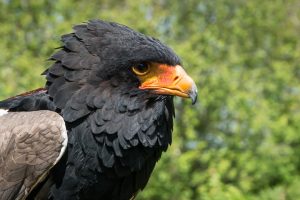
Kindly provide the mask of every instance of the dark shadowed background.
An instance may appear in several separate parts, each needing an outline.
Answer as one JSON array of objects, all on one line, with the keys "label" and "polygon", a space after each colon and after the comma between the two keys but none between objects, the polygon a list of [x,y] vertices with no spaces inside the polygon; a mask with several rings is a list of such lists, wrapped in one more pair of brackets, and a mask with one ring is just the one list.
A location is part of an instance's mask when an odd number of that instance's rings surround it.
[{"label": "dark shadowed background", "polygon": [[182,59],[187,72],[191,75],[198,85],[200,102],[193,107],[190,101],[176,98],[176,119],[173,144],[158,164],[145,190],[138,195],[138,200],[251,200],[255,199],[270,200],[300,200],[300,21],[300,0],[275,0],[271,1],[261,0],[143,0],[91,0],[87,1],[69,0],[0,0],[0,99],[43,86],[45,80],[40,74],[51,64],[47,60],[56,47],[60,46],[60,35],[71,32],[71,26],[95,18],[119,22],[148,35],[156,37],[173,48]]}]

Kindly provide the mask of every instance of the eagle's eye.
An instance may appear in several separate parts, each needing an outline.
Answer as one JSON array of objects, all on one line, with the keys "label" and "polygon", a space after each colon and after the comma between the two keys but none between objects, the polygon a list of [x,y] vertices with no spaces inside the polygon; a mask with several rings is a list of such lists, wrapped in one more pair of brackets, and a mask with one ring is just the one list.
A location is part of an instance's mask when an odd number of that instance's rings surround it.
[{"label": "eagle's eye", "polygon": [[133,66],[132,69],[134,73],[140,76],[147,74],[150,70],[150,65],[147,63],[140,63],[140,64]]}]

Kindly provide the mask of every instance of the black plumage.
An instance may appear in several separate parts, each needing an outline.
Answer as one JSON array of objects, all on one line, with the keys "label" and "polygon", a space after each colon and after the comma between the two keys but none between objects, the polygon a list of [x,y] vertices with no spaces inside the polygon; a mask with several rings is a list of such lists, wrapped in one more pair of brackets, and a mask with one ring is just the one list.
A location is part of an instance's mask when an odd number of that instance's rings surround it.
[{"label": "black plumage", "polygon": [[139,80],[131,70],[131,67],[140,63],[149,62],[163,63],[172,66],[180,65],[180,59],[171,49],[155,39],[134,31],[127,27],[116,23],[106,22],[99,20],[93,20],[85,24],[74,26],[74,33],[62,36],[63,45],[50,59],[55,63],[43,73],[47,80],[44,90],[13,98],[0,102],[0,107],[8,108],[12,111],[25,111],[45,109],[55,111],[61,114],[66,122],[69,140],[67,152],[58,164],[54,167],[45,181],[36,188],[27,199],[85,199],[89,200],[100,199],[126,200],[131,198],[140,190],[144,188],[157,161],[171,143],[174,112],[172,96],[154,94],[148,91],[139,89]]}]

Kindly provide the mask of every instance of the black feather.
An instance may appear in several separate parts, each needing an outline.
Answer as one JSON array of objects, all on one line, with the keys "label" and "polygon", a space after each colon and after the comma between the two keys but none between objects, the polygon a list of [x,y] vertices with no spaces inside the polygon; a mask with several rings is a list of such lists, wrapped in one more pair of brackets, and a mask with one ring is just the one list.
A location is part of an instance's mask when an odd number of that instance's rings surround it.
[{"label": "black feather", "polygon": [[66,83],[64,86],[59,88],[59,89],[54,96],[54,102],[57,107],[61,108],[65,107],[65,105],[69,100],[70,96],[72,96],[75,90],[76,91],[80,89],[80,88],[77,83]]},{"label": "black feather", "polygon": [[52,67],[47,70],[45,75],[48,73],[49,73],[56,76],[61,76],[63,75],[65,71],[63,67],[62,68],[61,63],[58,62],[54,64],[53,63]]}]

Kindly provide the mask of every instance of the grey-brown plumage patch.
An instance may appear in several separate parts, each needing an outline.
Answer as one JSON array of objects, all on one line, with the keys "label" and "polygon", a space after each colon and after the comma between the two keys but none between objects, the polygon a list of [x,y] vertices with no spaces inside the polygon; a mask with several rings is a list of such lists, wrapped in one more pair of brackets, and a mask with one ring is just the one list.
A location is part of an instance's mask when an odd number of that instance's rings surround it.
[{"label": "grey-brown plumage patch", "polygon": [[47,111],[36,111],[34,112],[10,112],[5,115],[0,117],[0,199],[3,200],[25,199],[26,197],[38,182],[40,182],[47,173],[54,165],[65,149],[64,145],[66,145],[66,130],[63,118],[55,112]]}]

